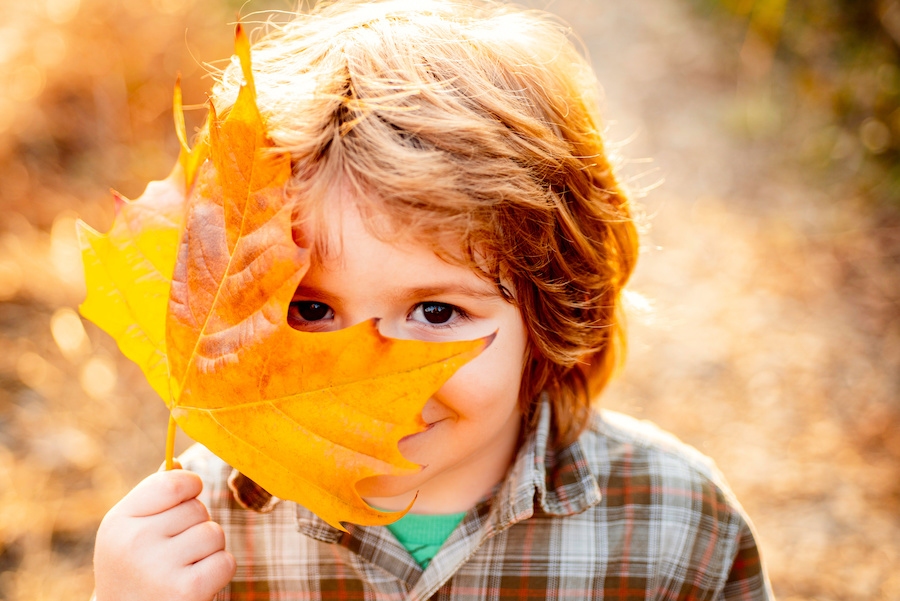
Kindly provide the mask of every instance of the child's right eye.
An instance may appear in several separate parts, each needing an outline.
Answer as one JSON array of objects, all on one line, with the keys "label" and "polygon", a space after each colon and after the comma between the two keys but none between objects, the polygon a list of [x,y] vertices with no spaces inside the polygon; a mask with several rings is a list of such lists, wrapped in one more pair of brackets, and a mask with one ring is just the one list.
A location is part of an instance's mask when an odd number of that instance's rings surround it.
[{"label": "child's right eye", "polygon": [[333,310],[326,304],[315,301],[295,301],[290,304],[288,312],[288,321],[301,325],[311,322],[316,322],[332,318],[333,316]]}]

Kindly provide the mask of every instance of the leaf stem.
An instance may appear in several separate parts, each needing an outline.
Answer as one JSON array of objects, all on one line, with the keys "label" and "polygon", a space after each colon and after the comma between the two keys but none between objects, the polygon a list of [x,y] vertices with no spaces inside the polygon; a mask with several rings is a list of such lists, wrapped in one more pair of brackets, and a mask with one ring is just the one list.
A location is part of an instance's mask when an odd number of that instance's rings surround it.
[{"label": "leaf stem", "polygon": [[170,413],[169,418],[166,443],[166,454],[165,463],[167,471],[174,469],[174,452],[176,429],[176,423],[173,415]]}]

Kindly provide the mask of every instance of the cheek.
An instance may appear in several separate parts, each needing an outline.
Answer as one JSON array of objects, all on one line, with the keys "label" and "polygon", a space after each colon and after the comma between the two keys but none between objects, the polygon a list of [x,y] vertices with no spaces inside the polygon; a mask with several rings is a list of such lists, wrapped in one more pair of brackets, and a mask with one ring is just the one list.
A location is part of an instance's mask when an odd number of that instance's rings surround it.
[{"label": "cheek", "polygon": [[523,369],[525,347],[524,336],[507,336],[505,339],[498,335],[493,344],[480,355],[464,366],[442,387],[437,396],[440,401],[449,407],[463,418],[484,418],[487,412],[497,411],[505,413],[516,407]]}]

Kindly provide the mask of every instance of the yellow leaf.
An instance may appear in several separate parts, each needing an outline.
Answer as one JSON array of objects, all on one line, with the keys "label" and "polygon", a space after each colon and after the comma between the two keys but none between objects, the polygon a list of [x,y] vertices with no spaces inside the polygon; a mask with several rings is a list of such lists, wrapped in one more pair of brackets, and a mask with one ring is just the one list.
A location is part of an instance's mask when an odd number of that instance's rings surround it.
[{"label": "yellow leaf", "polygon": [[138,200],[130,201],[113,191],[117,210],[113,224],[108,234],[101,234],[79,219],[77,229],[85,272],[87,297],[80,307],[81,314],[99,326],[116,340],[121,351],[141,368],[154,390],[164,399],[169,398],[165,340],[165,315],[178,244],[183,226],[186,202],[186,192],[193,184],[197,169],[207,156],[208,147],[204,141],[191,150],[187,145],[179,80],[174,88],[173,109],[176,129],[182,148],[179,161],[165,180],[151,182]]},{"label": "yellow leaf", "polygon": [[141,197],[134,201],[129,201],[116,194],[117,214],[108,234],[101,234],[80,220],[77,228],[84,266],[87,295],[80,307],[81,314],[96,324],[116,340],[121,351],[141,368],[154,390],[163,398],[169,397],[165,342],[165,316],[172,274],[175,266],[177,247],[184,219],[185,185],[182,167],[178,164],[165,180],[150,183]]},{"label": "yellow leaf", "polygon": [[[235,104],[221,122],[210,107],[208,147],[187,151],[183,122],[176,117],[176,130],[184,145],[179,165],[158,193],[126,205],[106,238],[84,228],[91,252],[85,251],[85,262],[95,261],[88,284],[91,291],[82,311],[112,334],[123,348],[140,347],[128,357],[136,358],[184,431],[274,495],[303,504],[333,526],[343,528],[341,523],[384,524],[396,520],[404,512],[382,512],[369,507],[356,492],[356,483],[369,476],[409,474],[420,468],[399,454],[398,440],[425,429],[420,412],[430,396],[461,366],[480,352],[492,339],[444,343],[389,339],[381,336],[374,320],[331,333],[303,333],[289,327],[286,313],[296,287],[308,268],[308,253],[293,242],[291,207],[285,202],[284,187],[291,174],[290,157],[274,148],[257,108],[247,38],[238,25],[235,44],[245,80]],[[180,238],[184,188],[183,170],[193,185]],[[112,306],[117,308],[113,326],[102,326]],[[160,337],[160,316],[165,316],[165,336]],[[180,95],[176,87],[176,116],[180,111]],[[168,299],[168,313],[159,305],[163,297]],[[210,159],[191,172],[208,153]]]}]

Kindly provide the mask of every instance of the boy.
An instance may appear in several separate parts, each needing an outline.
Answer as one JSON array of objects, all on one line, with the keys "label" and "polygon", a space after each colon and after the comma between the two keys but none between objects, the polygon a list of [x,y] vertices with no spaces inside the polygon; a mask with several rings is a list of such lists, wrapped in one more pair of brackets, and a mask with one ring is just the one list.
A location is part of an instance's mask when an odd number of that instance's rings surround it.
[{"label": "boy", "polygon": [[[399,511],[415,500],[410,514],[388,528],[350,525],[344,534],[299,505],[273,498],[199,446],[181,457],[185,469],[151,475],[110,511],[100,528],[94,557],[98,601],[130,599],[480,599],[767,599],[771,595],[748,520],[709,460],[648,426],[621,416],[591,412],[591,400],[606,384],[619,353],[619,296],[633,269],[638,244],[629,209],[603,151],[593,75],[559,26],[544,15],[482,0],[368,2],[345,0],[315,8],[255,45],[253,59],[259,104],[275,144],[291,153],[294,177],[287,190],[297,215],[296,236],[314,257],[286,316],[292,327],[309,332],[337,330],[374,317],[386,337],[431,340],[469,340],[497,332],[491,347],[458,371],[426,404],[421,414],[428,429],[400,441],[401,454],[423,467],[411,476],[375,476],[357,487],[370,506]],[[213,98],[219,116],[233,103],[241,75],[233,68],[226,70]]]}]

